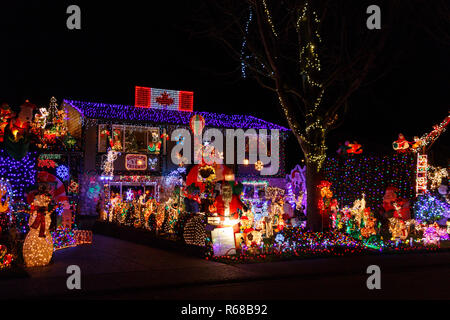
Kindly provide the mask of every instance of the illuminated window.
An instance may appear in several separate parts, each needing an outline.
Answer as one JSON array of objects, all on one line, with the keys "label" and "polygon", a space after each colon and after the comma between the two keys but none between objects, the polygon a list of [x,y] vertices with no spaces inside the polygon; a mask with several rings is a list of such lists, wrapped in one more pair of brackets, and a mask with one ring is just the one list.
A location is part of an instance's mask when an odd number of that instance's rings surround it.
[{"label": "illuminated window", "polygon": [[123,126],[124,140],[124,151],[127,153],[142,153],[159,154],[162,144],[160,136],[160,132],[159,128],[151,128],[139,126]]},{"label": "illuminated window", "polygon": [[108,134],[107,126],[105,125],[99,125],[98,128],[98,152],[107,152]]},{"label": "illuminated window", "polygon": [[145,127],[135,128],[135,135],[137,147],[137,151],[140,153],[145,153],[147,150],[147,130]]},{"label": "illuminated window", "polygon": [[112,140],[113,142],[112,149],[116,151],[123,151],[123,127],[121,126],[113,126],[112,129],[113,132],[112,133],[113,138]]},{"label": "illuminated window", "polygon": [[135,132],[135,128],[133,127],[125,127],[125,152],[130,153],[134,153],[138,152],[138,146],[136,137]]}]

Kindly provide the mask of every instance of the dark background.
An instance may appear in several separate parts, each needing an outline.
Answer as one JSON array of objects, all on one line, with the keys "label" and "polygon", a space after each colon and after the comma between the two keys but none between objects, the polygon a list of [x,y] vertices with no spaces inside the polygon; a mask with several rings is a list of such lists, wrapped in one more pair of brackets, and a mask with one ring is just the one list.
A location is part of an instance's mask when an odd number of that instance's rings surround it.
[{"label": "dark background", "polygon": [[[240,64],[228,56],[219,43],[211,39],[189,37],[188,29],[192,19],[195,1],[140,2],[136,1],[17,1],[0,4],[0,101],[19,106],[26,98],[39,105],[46,105],[52,95],[60,101],[64,98],[122,104],[134,104],[134,85],[194,91],[194,110],[228,113],[249,114],[287,126],[286,122],[277,107],[278,99],[272,93],[261,88],[251,79],[243,80],[240,76]],[[332,132],[328,137],[329,155],[334,155],[339,141],[357,140],[363,144],[365,153],[392,153],[392,143],[401,131],[408,138],[428,132],[448,114],[450,64],[449,60],[450,46],[431,37],[413,17],[403,17],[386,50],[396,51],[399,57],[391,65],[388,73],[376,81],[364,84],[350,99],[350,111],[343,126]],[[449,155],[449,134],[445,132],[431,150],[432,162],[447,166]],[[75,3],[81,7],[81,30],[67,30],[66,25],[66,7]],[[289,142],[288,169],[298,163],[303,156],[293,136]],[[421,14],[422,7],[431,5],[429,0],[414,8],[415,14]],[[425,15],[421,18],[425,23],[438,17]],[[367,16],[363,9],[360,15]]]}]

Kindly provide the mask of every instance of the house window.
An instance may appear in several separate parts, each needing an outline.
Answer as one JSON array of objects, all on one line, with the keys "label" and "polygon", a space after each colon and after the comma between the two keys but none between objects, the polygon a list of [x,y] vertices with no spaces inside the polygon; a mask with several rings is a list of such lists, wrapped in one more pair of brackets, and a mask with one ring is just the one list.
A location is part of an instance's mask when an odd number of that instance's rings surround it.
[{"label": "house window", "polygon": [[109,133],[106,125],[99,125],[98,130],[98,152],[106,152],[107,150],[107,146]]},{"label": "house window", "polygon": [[130,153],[134,153],[138,152],[138,146],[134,127],[126,127],[125,130],[125,152]]},{"label": "house window", "polygon": [[243,198],[248,200],[249,199],[261,199],[265,197],[266,188],[268,184],[267,182],[263,181],[260,182],[256,181],[244,181],[242,182],[243,186],[243,192],[244,190]]},{"label": "house window", "polygon": [[[121,134],[117,136],[122,142],[123,140],[124,152],[129,153],[144,153],[159,154],[161,146],[159,131],[159,128],[152,128],[136,126],[120,126]],[[123,151],[121,149],[117,151]]]},{"label": "house window", "polygon": [[152,127],[151,128],[139,126],[112,125],[112,132],[109,130],[107,125],[101,124],[98,128],[98,152],[107,152],[108,148],[112,147],[113,150],[121,152],[132,153],[142,153],[159,154],[161,149],[162,143],[160,137],[160,129]]},{"label": "house window", "polygon": [[147,150],[147,128],[143,127],[138,127],[140,128],[135,128],[134,134],[135,134],[136,143],[137,147],[137,151],[140,153],[145,153]]},{"label": "house window", "polygon": [[113,126],[112,140],[113,142],[112,149],[116,151],[123,151],[123,127],[121,126]]}]

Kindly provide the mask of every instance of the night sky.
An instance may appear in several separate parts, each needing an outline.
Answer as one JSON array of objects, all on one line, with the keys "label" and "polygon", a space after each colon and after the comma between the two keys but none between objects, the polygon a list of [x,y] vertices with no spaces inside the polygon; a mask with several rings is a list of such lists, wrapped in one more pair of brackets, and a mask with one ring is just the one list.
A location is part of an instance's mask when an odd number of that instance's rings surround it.
[{"label": "night sky", "polygon": [[[37,104],[47,104],[52,95],[60,101],[64,98],[122,104],[134,104],[134,85],[194,91],[194,110],[249,114],[284,125],[286,124],[277,106],[277,97],[259,86],[251,79],[243,80],[240,76],[240,63],[228,57],[220,44],[213,39],[190,38],[187,29],[192,20],[192,4],[188,1],[175,1],[164,4],[155,2],[119,1],[104,2],[98,1],[3,1],[0,5],[0,101],[19,106],[26,98]],[[432,125],[439,123],[448,114],[449,104],[450,45],[431,38],[411,16],[408,25],[402,24],[394,33],[388,48],[400,56],[392,64],[387,74],[375,82],[366,84],[352,96],[345,124],[329,136],[329,154],[334,154],[338,141],[355,140],[361,141],[366,153],[392,152],[391,144],[401,131],[410,139],[431,130]],[[82,13],[82,30],[68,30],[66,26],[66,7],[71,4],[80,5]],[[445,133],[431,149],[438,160],[442,162],[449,158],[449,133]],[[290,165],[294,165],[302,155],[294,138],[289,143]],[[437,18],[432,16],[424,16],[424,22]],[[416,14],[422,9],[418,5]]]}]

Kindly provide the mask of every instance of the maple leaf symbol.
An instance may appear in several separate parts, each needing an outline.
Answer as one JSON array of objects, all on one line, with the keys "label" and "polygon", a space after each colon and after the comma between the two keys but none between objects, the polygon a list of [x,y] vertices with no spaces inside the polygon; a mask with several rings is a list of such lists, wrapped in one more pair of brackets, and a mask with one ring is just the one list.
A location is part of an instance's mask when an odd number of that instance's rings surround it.
[{"label": "maple leaf symbol", "polygon": [[170,95],[165,91],[160,95],[162,96],[157,97],[155,100],[158,104],[166,107],[173,104],[174,103],[174,99],[170,97]]}]

